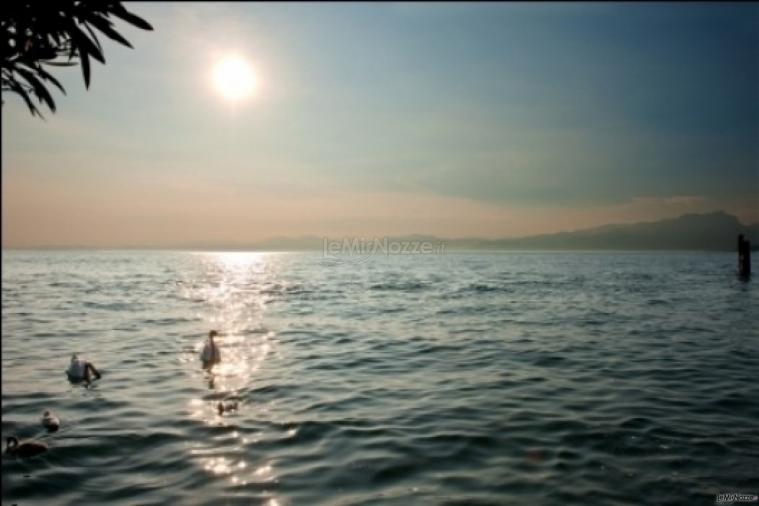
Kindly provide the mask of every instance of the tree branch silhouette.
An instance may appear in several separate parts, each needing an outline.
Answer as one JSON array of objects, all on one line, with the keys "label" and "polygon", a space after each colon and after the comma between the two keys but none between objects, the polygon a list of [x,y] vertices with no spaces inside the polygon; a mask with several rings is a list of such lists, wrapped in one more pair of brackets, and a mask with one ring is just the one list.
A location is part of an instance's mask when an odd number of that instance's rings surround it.
[{"label": "tree branch silhouette", "polygon": [[105,64],[102,47],[96,32],[130,48],[131,44],[115,29],[112,19],[116,18],[144,30],[153,30],[149,23],[129,11],[119,2],[57,0],[48,2],[35,0],[23,2],[12,0],[4,5],[0,29],[2,36],[2,91],[16,93],[24,100],[32,115],[43,117],[37,105],[45,105],[54,113],[56,109],[55,102],[49,90],[50,85],[56,87],[65,95],[65,88],[45,67],[81,65],[85,86],[89,89],[90,77],[90,57]]}]

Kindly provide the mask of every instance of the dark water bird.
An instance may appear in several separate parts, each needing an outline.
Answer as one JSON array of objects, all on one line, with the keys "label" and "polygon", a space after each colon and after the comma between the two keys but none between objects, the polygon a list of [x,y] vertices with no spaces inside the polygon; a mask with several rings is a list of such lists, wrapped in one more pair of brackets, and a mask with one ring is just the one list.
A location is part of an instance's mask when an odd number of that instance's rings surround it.
[{"label": "dark water bird", "polygon": [[41,420],[42,425],[49,431],[54,432],[58,430],[60,426],[60,422],[57,416],[56,416],[49,411],[45,411]]},{"label": "dark water bird", "polygon": [[33,440],[21,442],[14,436],[7,437],[6,453],[20,457],[31,457],[45,452],[48,448],[46,444]]},{"label": "dark water bird", "polygon": [[226,412],[237,411],[238,407],[238,402],[236,401],[225,404],[220,401],[217,405],[217,410],[220,416]]}]

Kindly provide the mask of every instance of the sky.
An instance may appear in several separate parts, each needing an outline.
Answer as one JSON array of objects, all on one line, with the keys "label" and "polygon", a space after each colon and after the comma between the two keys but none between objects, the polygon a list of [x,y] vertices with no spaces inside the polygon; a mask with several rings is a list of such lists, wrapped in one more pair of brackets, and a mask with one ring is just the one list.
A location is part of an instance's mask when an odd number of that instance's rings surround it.
[{"label": "sky", "polygon": [[[746,223],[759,222],[759,4],[693,3],[439,3],[126,3],[127,8],[150,22],[156,30],[148,33],[120,22],[120,31],[135,47],[131,50],[103,38],[106,66],[94,62],[90,89],[85,89],[79,68],[55,68],[68,94],[55,93],[58,112],[34,119],[17,96],[2,94],[2,246],[179,247],[190,244],[252,243],[272,238],[306,236],[375,237],[418,233],[443,237],[512,237],[666,218],[693,212],[728,211]],[[212,84],[213,66],[231,54],[247,60],[257,80],[254,95],[237,102],[226,100]]]}]

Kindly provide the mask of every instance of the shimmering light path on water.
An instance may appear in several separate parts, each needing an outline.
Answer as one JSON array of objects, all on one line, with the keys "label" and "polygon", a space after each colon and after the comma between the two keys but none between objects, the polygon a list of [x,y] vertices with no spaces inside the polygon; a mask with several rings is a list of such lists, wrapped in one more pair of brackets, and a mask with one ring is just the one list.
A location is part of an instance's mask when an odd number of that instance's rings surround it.
[{"label": "shimmering light path on water", "polygon": [[[51,446],[46,455],[28,460],[2,457],[2,500],[8,504],[265,504],[269,505],[430,504],[713,504],[717,492],[759,491],[759,278],[745,284],[735,278],[735,255],[687,253],[480,253],[366,258],[359,262],[327,262],[320,254],[133,252],[10,252],[3,252],[2,307],[2,436],[37,437]],[[73,351],[83,354],[100,369],[104,377],[89,388],[68,384],[63,372]],[[219,329],[223,363],[210,372],[201,369],[197,351],[211,328]],[[62,430],[46,436],[38,420],[48,408],[61,417]],[[238,410],[220,416],[215,406],[220,402],[238,402]]]}]

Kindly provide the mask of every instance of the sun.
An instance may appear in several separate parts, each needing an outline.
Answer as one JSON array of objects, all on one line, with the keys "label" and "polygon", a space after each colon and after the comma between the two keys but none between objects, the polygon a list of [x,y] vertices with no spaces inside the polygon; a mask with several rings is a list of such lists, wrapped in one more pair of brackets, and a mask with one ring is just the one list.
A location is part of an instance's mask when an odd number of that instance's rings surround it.
[{"label": "sun", "polygon": [[212,75],[213,85],[223,98],[232,102],[236,102],[249,97],[255,92],[257,83],[256,77],[250,64],[242,57],[238,55],[229,55],[221,59],[214,65]]}]

